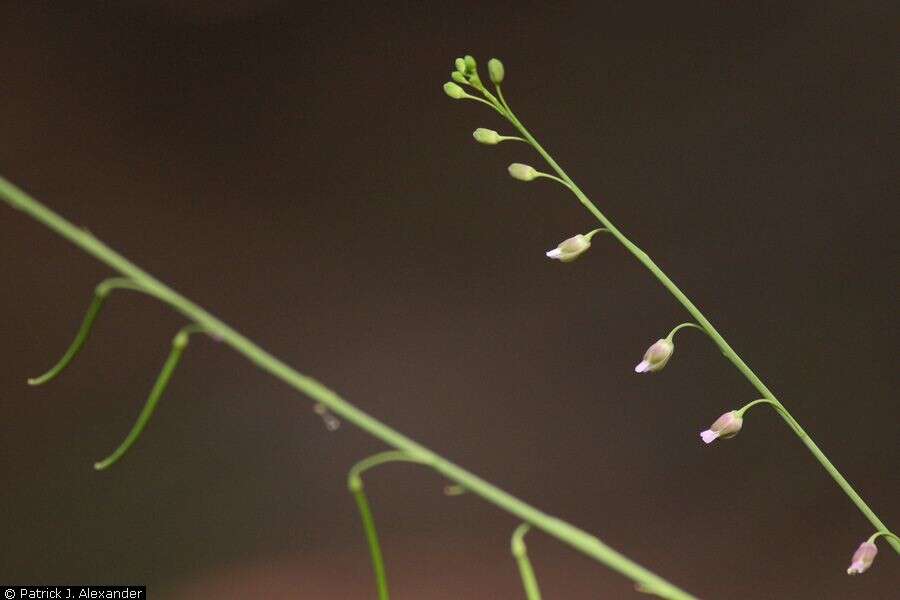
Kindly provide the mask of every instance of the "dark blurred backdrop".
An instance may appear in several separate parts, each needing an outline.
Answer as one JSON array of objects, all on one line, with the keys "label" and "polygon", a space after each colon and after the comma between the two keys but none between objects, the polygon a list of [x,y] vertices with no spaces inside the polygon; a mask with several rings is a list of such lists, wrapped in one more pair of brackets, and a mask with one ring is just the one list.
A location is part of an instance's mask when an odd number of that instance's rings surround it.
[{"label": "dark blurred backdrop", "polygon": [[[5,4],[0,11],[0,172],[291,364],[329,384],[358,406],[535,505],[595,533],[615,548],[704,599],[900,598],[900,560],[885,544],[872,570],[854,579],[844,574],[852,553],[873,529],[786,426],[764,407],[750,413],[740,437],[705,448],[697,434],[721,413],[758,396],[699,332],[681,332],[676,356],[662,374],[638,377],[631,371],[646,347],[687,315],[659,284],[619,246],[601,237],[580,261],[564,266],[542,256],[560,241],[595,224],[559,185],[510,181],[508,162],[539,162],[523,145],[480,147],[470,137],[478,125],[509,131],[484,105],[451,101],[440,91],[456,55],[500,56],[508,67],[505,91],[515,110],[607,214],[666,269],[773,388],[888,525],[900,527],[896,337],[897,8],[894,2],[842,2],[324,4],[149,1]],[[0,206],[0,365],[1,582],[147,583],[153,598],[373,598],[374,589],[362,532],[344,477],[350,464],[384,446],[349,426],[329,434],[307,400],[222,347],[200,338],[192,344],[149,428],[125,459],[105,473],[90,466],[120,443],[140,409],[182,319],[154,301],[123,292],[111,299],[82,355],[58,381],[38,389],[23,383],[55,361],[72,338],[95,284],[111,271],[20,214]],[[400,464],[367,478],[396,599],[521,598],[507,540],[517,522],[474,497],[445,498],[440,477]],[[627,580],[538,533],[528,536],[530,552],[547,599],[638,598]]]}]

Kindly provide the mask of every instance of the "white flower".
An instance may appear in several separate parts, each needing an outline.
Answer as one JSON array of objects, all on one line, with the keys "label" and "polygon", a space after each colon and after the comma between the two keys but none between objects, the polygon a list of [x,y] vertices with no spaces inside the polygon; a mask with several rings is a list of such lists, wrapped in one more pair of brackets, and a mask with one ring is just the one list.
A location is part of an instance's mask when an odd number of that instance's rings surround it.
[{"label": "white flower", "polygon": [[730,411],[720,416],[707,430],[703,431],[700,435],[703,441],[708,445],[718,438],[725,439],[733,437],[742,429],[743,419],[736,411]]},{"label": "white flower", "polygon": [[847,570],[847,574],[860,574],[864,572],[870,567],[874,560],[877,553],[877,546],[872,542],[866,541],[860,545],[852,557],[851,564]]},{"label": "white flower", "polygon": [[560,243],[556,248],[545,253],[548,258],[559,260],[562,262],[570,262],[576,259],[580,255],[590,248],[591,244],[590,239],[581,233]]},{"label": "white flower", "polygon": [[646,352],[642,360],[635,368],[635,372],[639,373],[660,371],[671,357],[674,351],[674,344],[670,341],[666,339],[660,339],[651,346]]}]

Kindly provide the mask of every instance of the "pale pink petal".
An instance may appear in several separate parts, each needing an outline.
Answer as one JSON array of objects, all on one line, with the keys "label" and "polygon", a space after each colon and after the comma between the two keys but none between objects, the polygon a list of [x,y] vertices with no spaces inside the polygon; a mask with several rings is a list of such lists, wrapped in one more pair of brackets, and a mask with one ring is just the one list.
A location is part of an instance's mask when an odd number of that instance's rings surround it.
[{"label": "pale pink petal", "polygon": [[546,256],[552,259],[558,259],[562,255],[562,251],[558,248],[556,248],[547,252],[546,251]]},{"label": "pale pink petal", "polygon": [[719,433],[715,432],[711,430],[705,430],[700,434],[703,441],[707,444],[709,444],[719,437]]},{"label": "pale pink petal", "polygon": [[648,371],[650,365],[649,361],[644,360],[639,363],[634,369],[636,373],[643,373],[647,371]]},{"label": "pale pink petal", "polygon": [[847,574],[859,574],[863,573],[866,569],[866,565],[864,565],[862,561],[857,561],[852,563],[850,567],[847,570]]}]

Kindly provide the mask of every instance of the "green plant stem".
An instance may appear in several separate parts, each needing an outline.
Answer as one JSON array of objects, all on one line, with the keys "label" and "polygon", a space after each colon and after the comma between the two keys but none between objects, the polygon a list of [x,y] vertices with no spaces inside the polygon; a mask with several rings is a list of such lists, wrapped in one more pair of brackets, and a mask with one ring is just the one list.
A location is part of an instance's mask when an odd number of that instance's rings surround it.
[{"label": "green plant stem", "polygon": [[706,333],[706,330],[702,327],[694,323],[689,323],[680,324],[672,329],[666,337],[669,342],[672,342],[676,333],[684,328],[695,328],[700,330]]},{"label": "green plant stem", "polygon": [[160,399],[164,393],[178,364],[188,344],[190,334],[203,331],[202,327],[194,325],[188,325],[180,330],[173,339],[171,351],[136,421],[126,437],[121,443],[110,455],[94,464],[95,470],[103,470],[115,464],[130,448],[134,444],[148,424]]},{"label": "green plant stem", "polygon": [[373,516],[364,490],[361,486],[359,489],[351,489],[360,514],[369,550],[376,583],[379,600],[389,600],[389,592],[383,558]]},{"label": "green plant stem", "polygon": [[530,529],[530,524],[524,523],[515,529],[511,539],[511,551],[517,563],[520,575],[526,594],[527,600],[541,600],[541,595],[538,583],[527,553],[527,547],[524,542],[524,536]]},{"label": "green plant stem", "polygon": [[379,600],[389,600],[389,593],[385,568],[377,530],[361,477],[365,471],[388,462],[409,462],[418,463],[422,462],[401,451],[386,451],[367,458],[355,464],[350,470],[348,476],[348,488],[353,495],[359,511],[368,545],[377,587]]},{"label": "green plant stem", "polygon": [[113,269],[139,283],[144,290],[152,294],[243,356],[259,368],[327,407],[334,413],[387,444],[401,450],[427,464],[447,478],[461,485],[467,490],[586,555],[642,585],[659,591],[672,600],[686,600],[694,597],[606,545],[596,537],[561,520],[539,510],[447,460],[360,410],[314,379],[301,374],[254,343],[199,306],[168,287],[107,246],[88,231],[80,229],[45,206],[0,176],[0,196],[5,202],[46,226]]},{"label": "green plant stem", "polygon": [[114,289],[128,289],[141,292],[141,288],[130,279],[117,277],[105,280],[96,286],[92,301],[84,317],[81,325],[74,339],[58,362],[45,373],[37,377],[28,379],[28,385],[37,386],[48,382],[56,377],[68,366],[81,350],[89,337],[92,327],[104,304],[106,299]]},{"label": "green plant stem", "polygon": [[891,540],[900,541],[900,537],[889,531],[878,531],[871,536],[867,541],[870,543],[874,543],[874,542],[878,537],[883,536],[889,541]]},{"label": "green plant stem", "polygon": [[[581,204],[639,261],[643,264],[682,305],[707,333],[723,354],[745,377],[762,396],[768,400],[834,480],[875,528],[879,530],[888,529],[885,525],[831,462],[771,391],[728,343],[699,309],[657,265],[648,255],[622,233],[594,204],[542,146],[537,141],[509,108],[505,101],[496,108],[503,108],[506,117],[572,191]],[[900,554],[900,542],[891,538],[889,544]]]}]

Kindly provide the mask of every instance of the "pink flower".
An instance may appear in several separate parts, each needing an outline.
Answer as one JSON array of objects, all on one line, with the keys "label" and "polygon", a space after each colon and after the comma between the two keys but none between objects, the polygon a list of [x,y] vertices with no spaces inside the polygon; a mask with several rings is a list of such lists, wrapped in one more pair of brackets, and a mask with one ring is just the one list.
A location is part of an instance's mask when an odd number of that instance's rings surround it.
[{"label": "pink flower", "polygon": [[847,574],[860,574],[866,571],[872,565],[877,553],[877,546],[872,542],[866,541],[859,546],[852,558],[850,566],[847,570]]},{"label": "pink flower", "polygon": [[639,373],[660,371],[671,357],[674,351],[674,344],[667,339],[660,339],[651,346],[646,352],[642,360],[635,368],[635,372]]},{"label": "pink flower", "polygon": [[703,441],[708,445],[718,438],[727,439],[735,436],[742,429],[743,419],[736,411],[730,411],[720,416],[707,430],[703,431],[700,435]]}]

